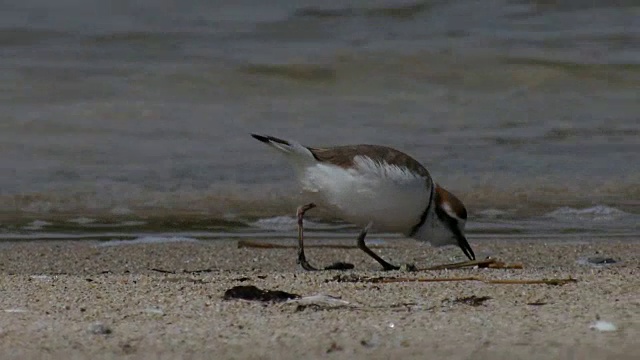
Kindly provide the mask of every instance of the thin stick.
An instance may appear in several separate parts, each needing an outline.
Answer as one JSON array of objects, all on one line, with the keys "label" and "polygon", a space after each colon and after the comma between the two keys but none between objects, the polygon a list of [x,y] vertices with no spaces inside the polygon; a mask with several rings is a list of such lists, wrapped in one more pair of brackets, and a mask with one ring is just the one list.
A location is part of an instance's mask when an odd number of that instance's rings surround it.
[{"label": "thin stick", "polygon": [[455,263],[432,266],[423,270],[435,270],[456,269],[460,268],[477,266],[480,268],[503,269],[523,269],[523,264],[507,264],[492,258],[488,259],[467,261]]},{"label": "thin stick", "polygon": [[476,260],[460,262],[440,265],[438,265],[426,268],[425,270],[436,270],[453,269],[476,266],[481,267],[487,267],[491,264],[497,263],[495,259],[485,259],[483,260]]},{"label": "thin stick", "polygon": [[469,281],[478,281],[490,284],[536,284],[559,285],[563,285],[578,281],[572,278],[560,279],[535,279],[531,280],[521,279],[485,279],[478,277],[457,277],[455,278],[377,278],[365,279],[364,282],[383,283],[392,283],[415,282],[446,282]]},{"label": "thin stick", "polygon": [[507,264],[502,262],[496,261],[497,262],[488,265],[487,267],[493,269],[522,269],[525,267],[521,264]]}]

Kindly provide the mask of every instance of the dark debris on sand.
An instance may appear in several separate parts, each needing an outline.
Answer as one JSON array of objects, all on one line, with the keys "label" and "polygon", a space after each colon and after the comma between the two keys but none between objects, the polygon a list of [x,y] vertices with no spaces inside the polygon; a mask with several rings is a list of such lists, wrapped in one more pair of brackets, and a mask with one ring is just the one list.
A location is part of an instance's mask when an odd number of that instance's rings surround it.
[{"label": "dark debris on sand", "polygon": [[263,290],[251,285],[244,286],[235,286],[225,291],[223,298],[226,300],[238,299],[254,301],[271,302],[280,302],[300,298],[300,295],[277,290]]},{"label": "dark debris on sand", "polygon": [[350,263],[342,262],[337,262],[325,267],[324,270],[349,270],[354,269],[354,265]]},{"label": "dark debris on sand", "polygon": [[479,297],[474,295],[466,297],[460,297],[455,299],[451,301],[447,299],[444,300],[444,302],[449,302],[449,301],[454,304],[463,304],[475,307],[479,306],[484,304],[485,301],[492,299],[491,297],[487,296],[483,296]]}]

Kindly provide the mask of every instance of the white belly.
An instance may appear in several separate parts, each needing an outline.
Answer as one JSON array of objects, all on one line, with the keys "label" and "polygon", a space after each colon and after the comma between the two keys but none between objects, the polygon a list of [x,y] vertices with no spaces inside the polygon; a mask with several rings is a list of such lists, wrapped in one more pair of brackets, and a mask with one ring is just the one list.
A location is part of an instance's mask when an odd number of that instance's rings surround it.
[{"label": "white belly", "polygon": [[363,158],[355,162],[356,167],[347,169],[332,165],[320,163],[301,169],[300,178],[304,191],[312,192],[321,199],[322,204],[335,210],[338,217],[360,226],[366,226],[369,222],[373,222],[373,228],[378,230],[407,233],[418,223],[422,214],[426,208],[430,193],[431,180],[414,174],[403,168],[391,165],[376,163],[367,158]]}]

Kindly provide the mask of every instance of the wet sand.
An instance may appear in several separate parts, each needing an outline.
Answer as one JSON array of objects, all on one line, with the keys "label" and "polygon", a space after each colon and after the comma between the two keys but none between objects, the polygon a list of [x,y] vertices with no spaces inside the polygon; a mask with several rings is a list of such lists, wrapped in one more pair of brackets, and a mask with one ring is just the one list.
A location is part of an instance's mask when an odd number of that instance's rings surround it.
[{"label": "wet sand", "polygon": [[[83,358],[102,359],[119,358],[312,359],[317,358],[392,359],[633,359],[640,351],[640,241],[566,242],[543,239],[533,241],[478,240],[471,243],[479,257],[493,256],[508,263],[522,263],[523,269],[468,269],[412,272],[381,272],[374,261],[357,249],[307,249],[310,262],[321,266],[340,260],[355,264],[354,271],[304,272],[295,265],[295,249],[238,248],[236,240],[203,242],[106,246],[86,241],[0,243],[0,358]],[[458,248],[435,249],[409,240],[397,240],[375,250],[395,263],[413,262],[420,268],[464,259]],[[328,294],[349,302],[345,305],[274,303],[222,299],[226,290],[237,285],[254,285],[261,289],[280,290],[302,295]],[[490,284],[478,281],[374,283],[363,280],[378,276],[412,278],[478,277],[485,279],[519,279],[574,278],[578,281],[561,286]],[[577,260],[594,256],[615,258],[616,264],[604,266],[585,265]],[[598,318],[613,323],[617,330],[606,332],[589,328]],[[333,241],[324,243],[354,245],[350,242]],[[463,300],[475,296],[478,302]]]}]

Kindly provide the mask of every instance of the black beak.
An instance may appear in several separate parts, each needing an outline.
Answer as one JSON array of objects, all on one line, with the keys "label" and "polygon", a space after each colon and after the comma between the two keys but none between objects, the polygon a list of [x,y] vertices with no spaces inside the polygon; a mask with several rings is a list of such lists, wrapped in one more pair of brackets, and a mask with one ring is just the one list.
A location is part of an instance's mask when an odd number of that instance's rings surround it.
[{"label": "black beak", "polygon": [[471,260],[475,260],[475,255],[465,236],[459,231],[456,231],[456,237],[459,246],[467,257]]},{"label": "black beak", "polygon": [[446,223],[447,225],[453,233],[457,241],[459,246],[467,257],[471,260],[475,260],[475,255],[465,236],[459,228],[457,221],[443,211],[440,207],[436,207],[435,211],[439,219]]}]

